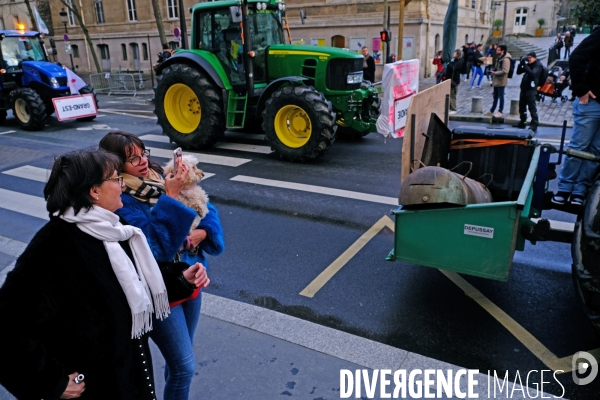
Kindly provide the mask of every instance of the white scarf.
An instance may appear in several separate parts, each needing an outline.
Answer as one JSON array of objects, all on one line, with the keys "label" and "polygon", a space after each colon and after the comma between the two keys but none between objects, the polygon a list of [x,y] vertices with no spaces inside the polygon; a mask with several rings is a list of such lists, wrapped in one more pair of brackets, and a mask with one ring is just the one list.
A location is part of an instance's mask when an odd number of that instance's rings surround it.
[{"label": "white scarf", "polygon": [[[137,338],[152,329],[152,312],[162,321],[170,312],[166,288],[158,266],[148,245],[146,238],[141,229],[131,226],[125,226],[120,223],[117,215],[96,205],[86,212],[83,208],[76,216],[73,209],[69,208],[60,218],[70,223],[75,223],[80,230],[95,238],[103,241],[106,250],[113,270],[126,296],[132,315],[132,338]],[[128,240],[134,258],[135,266],[118,242]]]}]

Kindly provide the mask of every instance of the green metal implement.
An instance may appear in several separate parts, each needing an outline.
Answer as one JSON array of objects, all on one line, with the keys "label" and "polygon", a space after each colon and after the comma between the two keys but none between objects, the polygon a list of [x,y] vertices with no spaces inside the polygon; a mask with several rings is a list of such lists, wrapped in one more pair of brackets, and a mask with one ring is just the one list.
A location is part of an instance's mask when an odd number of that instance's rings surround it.
[{"label": "green metal implement", "polygon": [[539,212],[531,207],[533,195],[533,185],[540,156],[540,146],[536,144],[525,178],[516,201],[507,201],[478,204],[471,204],[461,207],[414,210],[398,209],[392,212],[395,218],[395,237],[394,250],[388,255],[388,260],[400,260],[413,264],[455,271],[461,273],[503,281],[507,281],[515,250],[523,251],[525,240],[521,232],[521,226],[533,224],[530,218],[539,217]]}]

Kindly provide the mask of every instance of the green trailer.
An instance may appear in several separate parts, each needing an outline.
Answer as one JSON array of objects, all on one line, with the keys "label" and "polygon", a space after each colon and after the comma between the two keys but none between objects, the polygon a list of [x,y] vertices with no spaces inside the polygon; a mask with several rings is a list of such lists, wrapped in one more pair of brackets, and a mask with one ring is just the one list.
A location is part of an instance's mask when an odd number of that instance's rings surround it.
[{"label": "green trailer", "polygon": [[[461,206],[444,205],[413,208],[402,206],[392,212],[395,220],[394,248],[386,258],[391,261],[398,261],[507,282],[515,251],[524,251],[526,239],[534,244],[538,241],[557,241],[571,243],[574,262],[573,273],[576,289],[584,305],[587,314],[600,334],[600,167],[594,184],[583,206],[555,206],[551,202],[552,193],[548,191],[548,182],[557,177],[556,168],[564,155],[600,162],[600,158],[591,154],[563,149],[563,144],[557,149],[548,144],[542,144],[534,139],[524,140],[526,164],[508,163],[503,167],[510,170],[512,175],[521,173],[522,179],[514,179],[514,193],[509,196],[498,196],[499,201]],[[541,218],[542,210],[553,208],[578,215],[574,233],[554,228],[548,220]],[[490,148],[481,148],[482,157],[472,156],[473,160],[490,161]],[[563,143],[566,130],[566,120],[563,129]],[[489,182],[489,177],[479,180]]]}]

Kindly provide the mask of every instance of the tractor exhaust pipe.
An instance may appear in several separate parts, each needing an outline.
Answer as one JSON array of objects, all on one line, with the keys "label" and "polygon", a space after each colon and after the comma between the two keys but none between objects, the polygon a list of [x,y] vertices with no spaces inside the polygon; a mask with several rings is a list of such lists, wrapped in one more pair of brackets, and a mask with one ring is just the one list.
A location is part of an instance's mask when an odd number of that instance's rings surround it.
[{"label": "tractor exhaust pipe", "polygon": [[242,12],[243,46],[245,69],[246,73],[246,79],[248,96],[251,97],[253,96],[254,87],[253,70],[253,62],[250,56],[250,52],[252,51],[252,39],[250,33],[250,29],[248,23],[248,0],[244,0],[242,8]]}]

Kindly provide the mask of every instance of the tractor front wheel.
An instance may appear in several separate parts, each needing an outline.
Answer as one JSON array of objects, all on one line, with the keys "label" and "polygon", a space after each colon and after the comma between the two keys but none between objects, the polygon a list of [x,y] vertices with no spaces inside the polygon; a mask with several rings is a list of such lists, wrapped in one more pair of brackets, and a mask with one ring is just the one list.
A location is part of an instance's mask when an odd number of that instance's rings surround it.
[{"label": "tractor front wheel", "polygon": [[583,206],[583,212],[576,224],[573,236],[572,249],[573,264],[572,269],[574,283],[577,294],[583,304],[586,313],[596,331],[600,334],[600,215],[600,178],[593,186]]},{"label": "tractor front wheel", "polygon": [[310,161],[322,156],[331,146],[334,142],[336,133],[335,116],[330,102],[325,99],[322,93],[316,91],[313,87],[303,86],[286,86],[276,91],[266,102],[266,106],[262,114],[263,118],[263,129],[272,149],[282,157],[292,161]]},{"label": "tractor front wheel", "polygon": [[11,102],[13,105],[13,113],[19,124],[23,129],[32,131],[43,129],[48,117],[46,111],[44,103],[38,93],[31,89],[27,88],[22,88],[16,90],[11,93]]},{"label": "tractor front wheel", "polygon": [[163,69],[161,75],[158,76],[158,83],[155,89],[155,113],[158,118],[158,122],[167,136],[180,146],[188,148],[206,148],[212,146],[223,137],[225,129],[225,118],[220,90],[204,74],[193,67],[183,64],[174,64]]}]

